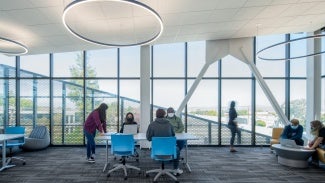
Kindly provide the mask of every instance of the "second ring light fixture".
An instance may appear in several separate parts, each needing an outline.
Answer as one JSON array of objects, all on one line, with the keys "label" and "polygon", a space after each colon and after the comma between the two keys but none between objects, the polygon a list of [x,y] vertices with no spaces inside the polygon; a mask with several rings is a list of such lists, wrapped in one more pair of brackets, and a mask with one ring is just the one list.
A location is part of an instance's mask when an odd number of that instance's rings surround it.
[{"label": "second ring light fixture", "polygon": [[264,48],[257,52],[257,54],[256,54],[259,59],[267,61],[274,61],[291,60],[298,59],[307,57],[320,55],[325,53],[325,51],[324,50],[317,52],[307,54],[299,56],[292,56],[289,58],[284,57],[278,58],[268,58],[261,56],[263,52],[264,52],[271,49],[276,47],[279,46],[283,45],[290,44],[297,41],[304,40],[320,38],[325,36],[325,34],[319,34],[315,35],[309,36],[293,39],[274,44],[265,48]]},{"label": "second ring light fixture", "polygon": [[159,38],[163,31],[163,23],[158,13],[150,7],[137,1],[131,0],[75,0],[67,5],[64,10],[62,18],[63,23],[67,30],[77,37],[88,42],[111,47],[118,47],[144,45],[149,44]]},{"label": "second ring light fixture", "polygon": [[28,51],[27,47],[24,45],[16,41],[6,38],[0,37],[0,53],[2,53],[8,55],[16,56],[26,54]]}]

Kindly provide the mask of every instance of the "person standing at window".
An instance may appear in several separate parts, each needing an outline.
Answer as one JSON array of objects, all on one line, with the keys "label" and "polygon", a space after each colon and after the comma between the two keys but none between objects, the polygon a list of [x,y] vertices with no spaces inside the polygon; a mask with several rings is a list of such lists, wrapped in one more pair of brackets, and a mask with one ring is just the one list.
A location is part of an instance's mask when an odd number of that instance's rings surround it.
[{"label": "person standing at window", "polygon": [[240,144],[241,144],[241,132],[238,126],[236,119],[238,115],[236,110],[235,107],[235,101],[231,101],[230,105],[229,114],[228,128],[229,128],[231,132],[230,147],[230,152],[236,152],[238,151],[234,149],[234,142],[236,134],[237,134],[237,143]]},{"label": "person standing at window", "polygon": [[106,125],[106,111],[108,108],[107,104],[103,103],[100,106],[90,113],[87,118],[84,124],[84,133],[86,137],[87,141],[87,158],[88,162],[93,163],[95,162],[95,149],[96,145],[95,142],[96,130],[100,131],[100,135],[105,135],[103,134],[107,132]]},{"label": "person standing at window", "polygon": [[[184,131],[184,126],[182,122],[181,118],[175,115],[175,110],[171,107],[170,106],[167,110],[167,114],[166,118],[172,125],[174,129],[175,133],[183,133]],[[182,150],[186,143],[186,141],[184,140],[177,140],[176,142],[178,147],[180,151]]]}]

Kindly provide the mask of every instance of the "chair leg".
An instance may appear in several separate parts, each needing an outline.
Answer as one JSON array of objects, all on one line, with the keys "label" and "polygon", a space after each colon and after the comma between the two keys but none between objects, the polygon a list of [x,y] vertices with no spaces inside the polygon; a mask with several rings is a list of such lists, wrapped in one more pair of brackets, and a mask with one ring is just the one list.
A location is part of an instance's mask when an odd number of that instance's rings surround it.
[{"label": "chair leg", "polygon": [[162,175],[166,175],[170,177],[175,181],[178,182],[177,178],[172,174],[175,171],[171,169],[165,169],[164,166],[164,162],[162,162],[160,169],[155,169],[146,171],[146,173],[145,173],[148,178],[149,175],[147,174],[152,173],[156,173],[158,174],[154,177],[154,181],[155,183],[157,179]]},{"label": "chair leg", "polygon": [[12,161],[14,159],[15,159],[22,162],[23,165],[27,164],[26,163],[26,161],[22,158],[24,157],[17,156],[13,156],[14,153],[13,152],[12,148],[9,148],[9,153],[10,157],[9,155],[7,162],[8,160],[8,163]]},{"label": "chair leg", "polygon": [[126,180],[128,175],[127,174],[127,170],[128,168],[133,169],[140,171],[140,168],[130,165],[124,164],[116,164],[112,166],[116,168],[114,168],[108,171],[107,176],[108,177],[111,175],[109,174],[119,169],[123,169],[124,175],[125,176],[124,179]]},{"label": "chair leg", "polygon": [[157,173],[162,169],[152,169],[154,170],[150,170],[146,171],[146,174],[153,173]]},{"label": "chair leg", "polygon": [[127,167],[125,168],[128,168],[140,171],[140,168],[130,165],[126,165],[128,164],[124,165]]},{"label": "chair leg", "polygon": [[173,179],[173,180],[177,181],[177,178],[171,173],[174,172],[173,170],[169,169],[160,169],[159,173],[155,176],[154,181],[155,181],[162,175],[167,175]]},{"label": "chair leg", "polygon": [[15,159],[21,161],[24,166],[26,163],[26,161],[21,157],[14,156],[12,157],[11,158],[11,159]]},{"label": "chair leg", "polygon": [[111,174],[110,173],[115,171],[119,169],[123,169],[123,166],[125,165],[120,164],[116,164],[112,167],[116,167],[114,168],[110,170],[109,170],[107,174]]},{"label": "chair leg", "polygon": [[177,178],[172,174],[168,171],[165,173],[170,177],[176,181],[177,181]]},{"label": "chair leg", "polygon": [[163,173],[161,170],[154,178],[154,181],[156,181]]}]

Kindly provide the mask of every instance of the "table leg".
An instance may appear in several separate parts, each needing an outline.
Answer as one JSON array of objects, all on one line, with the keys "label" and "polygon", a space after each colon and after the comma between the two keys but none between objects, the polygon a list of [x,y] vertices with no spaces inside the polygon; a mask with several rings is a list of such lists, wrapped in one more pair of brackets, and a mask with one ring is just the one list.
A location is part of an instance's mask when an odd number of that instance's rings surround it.
[{"label": "table leg", "polygon": [[188,163],[188,144],[186,141],[185,148],[185,159],[184,164],[189,172],[191,172],[191,169]]},{"label": "table leg", "polygon": [[109,164],[108,159],[108,140],[106,140],[106,161],[105,165],[103,169],[103,171],[104,173],[106,169]]},{"label": "table leg", "polygon": [[15,166],[16,165],[8,165],[8,164],[10,161],[7,162],[6,159],[7,161],[6,156],[6,140],[3,140],[2,145],[2,167],[0,168],[0,172],[4,170],[5,169]]}]

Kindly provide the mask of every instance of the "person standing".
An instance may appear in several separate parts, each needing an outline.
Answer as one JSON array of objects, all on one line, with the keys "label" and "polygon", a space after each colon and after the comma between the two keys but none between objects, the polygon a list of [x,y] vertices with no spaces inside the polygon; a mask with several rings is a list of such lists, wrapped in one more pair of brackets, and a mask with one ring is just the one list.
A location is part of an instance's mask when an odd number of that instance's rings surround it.
[{"label": "person standing", "polygon": [[100,131],[100,135],[105,135],[103,134],[107,132],[106,125],[106,111],[108,108],[107,104],[103,103],[101,103],[99,107],[92,111],[88,116],[84,124],[84,133],[86,137],[87,141],[87,146],[86,144],[87,150],[87,161],[91,163],[95,163],[95,150],[96,146],[95,142],[96,130]]},{"label": "person standing", "polygon": [[[183,133],[184,131],[184,126],[182,122],[181,118],[175,115],[175,110],[171,107],[170,106],[167,110],[167,114],[166,119],[170,122],[174,129],[175,133]],[[179,149],[180,152],[186,144],[186,140],[177,140],[176,142]]]},{"label": "person standing", "polygon": [[296,144],[302,146],[304,145],[304,140],[302,138],[303,131],[303,127],[300,125],[299,124],[299,120],[297,119],[293,119],[289,122],[291,122],[291,124],[286,126],[283,131],[280,137],[280,138],[284,139],[288,139],[295,140]]},{"label": "person standing", "polygon": [[228,128],[229,128],[231,132],[230,147],[230,152],[236,152],[238,151],[234,149],[234,142],[236,134],[237,134],[237,143],[240,144],[241,144],[241,132],[238,126],[236,119],[238,115],[236,110],[235,107],[235,101],[231,101],[230,105],[229,114]]},{"label": "person standing", "polygon": [[[175,136],[175,132],[173,127],[170,123],[165,117],[166,113],[164,109],[157,109],[156,113],[156,117],[154,121],[150,123],[147,129],[146,136],[146,137],[148,141],[152,141],[152,137],[168,137]],[[180,148],[176,147],[177,151],[177,158],[173,160],[174,174],[175,175],[179,175],[183,173],[183,169],[182,171],[179,167],[179,149]]]}]

